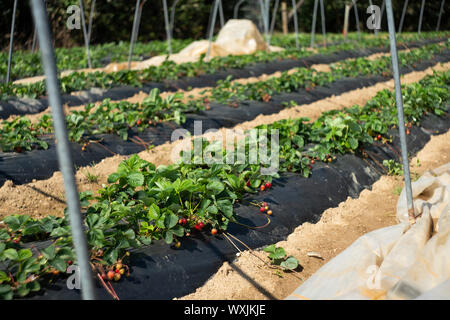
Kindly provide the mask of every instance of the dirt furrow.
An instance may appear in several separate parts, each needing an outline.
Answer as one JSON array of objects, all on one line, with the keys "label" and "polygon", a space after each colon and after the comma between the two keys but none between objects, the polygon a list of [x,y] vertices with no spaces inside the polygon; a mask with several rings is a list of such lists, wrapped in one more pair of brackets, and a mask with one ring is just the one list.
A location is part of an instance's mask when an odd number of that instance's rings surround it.
[{"label": "dirt furrow", "polygon": [[[383,176],[373,185],[372,190],[364,190],[357,199],[348,198],[337,207],[326,210],[323,214],[319,222],[315,224],[305,223],[298,227],[287,239],[276,244],[286,250],[287,254],[297,258],[302,268],[299,273],[276,273],[248,251],[243,252],[233,263],[224,263],[217,273],[200,288],[193,293],[181,299],[194,300],[215,299],[219,300],[238,299],[246,300],[255,299],[284,299],[321,267],[345,249],[361,236],[373,230],[393,225],[397,223],[395,215],[396,206],[403,183],[401,177]],[[437,136],[433,136],[430,140],[411,162],[411,173],[421,175],[426,171],[444,165],[450,161],[450,132]],[[267,253],[260,251],[253,251],[255,255],[268,262]],[[322,258],[308,256],[308,253],[313,253]]]},{"label": "dirt furrow", "polygon": [[[65,207],[62,177],[60,172],[56,172],[53,176],[46,180],[35,181],[27,184],[15,186],[12,181],[7,181],[0,189],[0,219],[10,214],[27,214],[38,217],[49,215],[62,215]],[[375,86],[354,90],[341,95],[332,97],[309,104],[282,110],[279,114],[265,116],[261,115],[251,121],[245,122],[232,129],[236,130],[246,130],[262,124],[269,124],[279,120],[293,118],[308,117],[312,120],[316,119],[325,111],[340,109],[358,104],[363,105],[372,98],[381,90],[394,88],[393,80],[376,84]],[[95,192],[106,182],[108,176],[116,170],[119,163],[128,157],[117,155],[106,159],[95,165],[79,168],[76,173],[76,180],[80,191],[91,190]],[[137,154],[142,158],[157,165],[170,164],[172,151],[179,143],[168,142],[149,151],[144,151]],[[402,77],[402,84],[408,84],[416,82],[435,71],[449,70],[450,63],[439,64],[424,71],[410,73]],[[223,133],[227,130],[223,128],[219,130]]]}]

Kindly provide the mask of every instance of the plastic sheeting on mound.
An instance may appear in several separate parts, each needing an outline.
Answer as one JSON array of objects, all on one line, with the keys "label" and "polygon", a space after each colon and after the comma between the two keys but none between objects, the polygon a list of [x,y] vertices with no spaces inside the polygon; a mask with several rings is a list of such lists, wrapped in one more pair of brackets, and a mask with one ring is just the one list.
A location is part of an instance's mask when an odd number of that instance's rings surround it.
[{"label": "plastic sheeting on mound", "polygon": [[417,181],[412,184],[415,210],[417,219],[415,224],[409,226],[405,190],[401,193],[397,207],[397,217],[401,223],[396,225],[376,230],[361,237],[348,248],[321,268],[292,294],[287,299],[396,299],[450,299],[450,162],[437,169],[428,171]]},{"label": "plastic sheeting on mound", "polygon": [[[231,55],[239,55],[252,54],[258,51],[272,51],[274,52],[284,50],[283,48],[268,46],[257,28],[251,20],[241,19],[231,19],[221,29],[215,42],[211,42],[210,53],[210,57],[221,57]],[[209,40],[200,40],[192,43],[178,53],[170,55],[162,55],[151,58],[135,65],[132,69],[137,70],[144,69],[150,66],[158,66],[167,59],[178,63],[193,62],[199,60],[202,55],[207,54],[209,47]]]}]

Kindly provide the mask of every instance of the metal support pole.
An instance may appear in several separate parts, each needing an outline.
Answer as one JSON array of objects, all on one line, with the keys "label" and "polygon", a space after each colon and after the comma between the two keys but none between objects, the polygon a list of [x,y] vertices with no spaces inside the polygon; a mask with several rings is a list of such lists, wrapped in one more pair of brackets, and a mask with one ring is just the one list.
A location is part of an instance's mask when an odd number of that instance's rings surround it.
[{"label": "metal support pole", "polygon": [[383,0],[382,7],[381,7],[380,22],[380,28],[382,28],[382,24],[385,8],[385,0]]},{"label": "metal support pole", "polygon": [[403,25],[407,9],[409,0],[405,0],[402,12],[402,14],[399,27],[398,32],[400,34],[401,34],[403,27]]},{"label": "metal support pole", "polygon": [[89,43],[87,34],[85,17],[84,12],[83,4],[83,0],[79,0],[80,11],[82,26],[83,33],[85,44],[87,57],[88,59],[88,67],[91,68],[92,68],[91,60],[90,56]]},{"label": "metal support pole", "polygon": [[220,0],[219,5],[219,12],[221,28],[223,28],[223,27],[225,23],[225,21],[223,9],[222,0]]},{"label": "metal support pole", "polygon": [[207,52],[206,57],[206,61],[209,61],[211,51],[212,41],[214,30],[215,25],[218,12],[219,2],[221,0],[215,0],[213,9],[211,22],[208,39],[209,39],[209,43]]},{"label": "metal support pole", "polygon": [[168,51],[169,55],[172,55],[171,38],[171,34],[169,20],[168,13],[167,0],[163,0],[163,4],[164,16],[165,24],[167,39]]},{"label": "metal support pole", "polygon": [[177,5],[179,1],[180,0],[175,0],[171,8],[170,26],[171,30],[171,38],[173,38],[174,23],[175,17],[175,10]]},{"label": "metal support pole", "polygon": [[399,131],[401,146],[405,185],[409,218],[411,223],[415,223],[415,218],[411,184],[409,163],[405,129],[403,106],[403,101],[400,76],[395,30],[395,26],[392,5],[392,0],[387,0],[386,4],[388,23],[391,53],[394,77],[395,89]]},{"label": "metal support pole", "polygon": [[296,48],[299,49],[299,37],[298,22],[297,11],[297,7],[296,0],[292,0],[292,4],[294,12],[293,21],[294,19],[294,25],[296,41]]},{"label": "metal support pole", "polygon": [[279,0],[275,0],[275,4],[272,15],[272,19],[270,28],[270,32],[269,36],[268,45],[270,46],[271,41],[275,25],[277,13],[279,5]]},{"label": "metal support pole", "polygon": [[263,0],[259,0],[261,12],[261,14],[263,21],[264,29],[264,33],[266,41],[268,41],[269,25],[269,21],[267,5],[269,4],[268,1],[263,2]]},{"label": "metal support pole", "polygon": [[311,36],[311,48],[314,48],[315,44],[315,34],[317,18],[318,2],[318,0],[315,0],[314,4],[313,15],[312,25]]},{"label": "metal support pole", "polygon": [[245,0],[239,0],[235,6],[234,9],[233,18],[236,19],[238,18],[238,14],[239,8],[241,5]]},{"label": "metal support pole", "polygon": [[355,16],[357,32],[359,41],[361,39],[361,35],[360,26],[358,10],[356,1],[354,0],[352,0],[353,3]]},{"label": "metal support pole", "polygon": [[423,20],[423,16],[425,4],[425,0],[422,0],[421,9],[419,18],[418,33],[419,34],[421,34],[422,24]]},{"label": "metal support pole", "polygon": [[12,22],[11,26],[10,41],[9,49],[8,62],[8,67],[7,72],[6,83],[10,83],[11,73],[12,56],[13,50],[14,35],[15,27],[16,14],[17,4],[18,0],[14,0],[13,9]]},{"label": "metal support pole", "polygon": [[442,0],[440,10],[437,24],[436,31],[439,31],[441,22],[442,15],[444,10],[445,0]]},{"label": "metal support pole", "polygon": [[83,228],[83,220],[80,211],[79,195],[76,186],[71,152],[68,139],[65,117],[62,106],[57,75],[57,71],[54,53],[52,45],[49,24],[43,1],[41,0],[30,0],[32,8],[32,12],[38,35],[40,46],[41,56],[45,72],[47,89],[50,103],[55,132],[55,136],[57,141],[56,146],[59,164],[64,180],[68,210],[73,242],[77,258],[77,262],[80,272],[80,278],[82,286],[82,299],[89,300],[95,299],[92,273],[90,263],[87,243]]},{"label": "metal support pole", "polygon": [[323,43],[324,47],[328,46],[327,45],[326,32],[326,24],[325,15],[324,0],[320,0],[321,16],[322,27]]},{"label": "metal support pole", "polygon": [[36,44],[37,39],[36,28],[34,28],[33,35],[32,45],[31,52],[33,53],[35,52]]},{"label": "metal support pole", "polygon": [[139,31],[140,27],[140,23],[142,15],[143,7],[145,4],[147,0],[143,0],[140,5],[139,8],[137,20],[136,26],[136,30],[134,36],[133,42],[136,44],[138,39]]},{"label": "metal support pole", "polygon": [[90,44],[92,32],[93,19],[94,13],[95,15],[95,10],[96,0],[93,0],[93,1],[91,5],[91,9],[89,18],[88,33],[88,40],[89,44]]},{"label": "metal support pole", "polygon": [[131,69],[131,64],[133,52],[134,44],[136,38],[137,38],[135,34],[137,33],[137,25],[139,17],[140,0],[137,0],[136,5],[134,19],[130,44],[129,56],[128,61],[128,69]]}]

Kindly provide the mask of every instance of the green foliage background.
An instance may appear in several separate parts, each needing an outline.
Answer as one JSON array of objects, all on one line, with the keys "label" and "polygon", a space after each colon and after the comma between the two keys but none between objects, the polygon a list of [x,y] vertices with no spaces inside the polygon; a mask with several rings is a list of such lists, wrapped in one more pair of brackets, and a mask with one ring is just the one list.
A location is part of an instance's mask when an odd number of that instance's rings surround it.
[{"label": "green foliage background", "polygon": [[[129,41],[133,20],[136,1],[132,0],[97,0],[92,39],[92,43],[102,43],[116,41]],[[198,39],[206,36],[210,13],[213,0],[179,0],[176,11],[174,37],[179,38],[191,38]],[[69,15],[65,11],[69,5],[78,4],[78,0],[47,0],[47,6],[56,46],[62,46],[69,47],[84,44],[81,30],[68,30],[65,24]],[[147,0],[144,6],[139,35],[139,41],[162,40],[166,38],[164,23],[164,18],[161,0]],[[20,0],[18,7],[15,37],[15,47],[25,49],[31,47],[33,32],[33,25],[28,0]],[[344,18],[344,4],[347,0],[325,0],[326,10],[326,26],[328,32],[341,32]],[[9,44],[10,30],[13,0],[1,0],[0,5],[0,50],[7,50]],[[435,30],[441,0],[427,1],[424,17],[423,31]],[[409,1],[409,7],[404,26],[404,31],[417,31],[421,0]],[[311,28],[312,13],[314,0],[305,0],[299,12],[299,23],[301,31],[309,32]],[[258,0],[246,0],[239,11],[239,17],[250,17],[258,24],[259,16],[259,9]],[[365,10],[369,2],[359,0],[359,12],[361,28],[366,31],[365,23],[367,16]],[[223,0],[225,19],[233,17],[233,9],[238,0]],[[396,23],[398,25],[404,0],[393,0]],[[449,23],[445,16],[449,11],[447,2],[446,11],[442,20],[441,29],[449,29]],[[89,14],[92,0],[84,0],[85,14]],[[355,30],[354,12],[351,12],[350,30]],[[278,15],[276,29],[281,30],[281,14],[279,10]],[[382,0],[373,0],[373,3],[381,6]],[[387,30],[386,19],[383,19],[383,30]],[[280,0],[286,2],[291,9],[291,0]],[[169,8],[176,0],[168,0]],[[291,20],[288,28],[293,29],[293,24]],[[320,19],[318,25],[318,32],[320,27]],[[220,27],[218,22],[216,28]]]}]

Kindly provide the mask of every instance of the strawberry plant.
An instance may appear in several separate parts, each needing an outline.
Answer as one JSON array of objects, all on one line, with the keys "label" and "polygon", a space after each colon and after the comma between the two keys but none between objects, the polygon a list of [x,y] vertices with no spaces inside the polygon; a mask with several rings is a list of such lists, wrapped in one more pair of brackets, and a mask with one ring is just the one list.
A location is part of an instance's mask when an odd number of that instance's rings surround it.
[{"label": "strawberry plant", "polygon": [[287,256],[285,249],[281,247],[277,247],[273,244],[266,247],[264,249],[265,252],[269,253],[269,257],[271,260],[271,264],[276,265],[278,265],[285,270],[295,270],[298,266],[299,265],[298,261],[295,257],[291,256]]},{"label": "strawberry plant", "polygon": [[[281,52],[271,52],[271,53],[260,51],[250,55],[220,57],[216,57],[208,61],[202,60],[195,62],[177,64],[168,60],[158,67],[152,66],[144,70],[137,71],[129,70],[125,70],[112,73],[98,72],[91,73],[75,72],[60,79],[61,87],[61,91],[64,93],[83,90],[93,87],[110,88],[120,85],[129,85],[139,87],[146,81],[160,82],[164,80],[174,80],[184,76],[192,77],[207,73],[212,74],[219,70],[230,68],[241,68],[250,64],[258,62],[269,62],[274,60],[297,59],[313,54],[306,50],[298,50],[295,48],[291,48]],[[46,95],[46,90],[44,80],[36,83],[24,85],[20,84],[2,84],[0,87],[0,98],[5,99],[14,96],[36,98]],[[320,54],[328,54],[344,50],[354,50],[358,48],[387,46],[386,39],[378,38],[380,39],[369,39],[355,43],[345,43],[318,49]],[[405,63],[409,61],[402,58],[400,62]]]},{"label": "strawberry plant", "polygon": [[[81,193],[80,198],[85,214],[86,231],[92,267],[102,281],[120,281],[123,274],[127,275],[129,270],[125,263],[131,249],[140,247],[160,239],[176,248],[181,248],[181,239],[193,233],[206,232],[215,235],[227,229],[229,224],[236,222],[236,214],[232,207],[238,201],[242,201],[244,194],[254,192],[262,185],[266,187],[278,174],[271,176],[261,175],[261,166],[256,164],[199,164],[194,161],[157,167],[134,154],[118,166],[117,171],[108,177],[108,181],[95,196],[90,192]],[[335,161],[334,153],[356,152],[373,142],[370,137],[383,135],[396,124],[395,93],[384,90],[364,106],[324,113],[319,119],[312,123],[302,119],[280,121],[273,124],[259,127],[267,129],[278,128],[280,137],[280,171],[300,172],[306,177],[311,174],[312,160],[322,158]],[[0,298],[8,299],[24,296],[38,290],[56,277],[61,277],[68,266],[76,262],[73,250],[68,217],[35,219],[22,215],[6,217],[0,229]],[[405,117],[409,123],[418,124],[426,113],[445,114],[449,98],[450,72],[441,72],[425,78],[418,83],[405,87]],[[270,252],[272,261],[287,270],[294,270],[298,264],[281,249],[273,246],[265,250]],[[42,249],[30,247],[29,242],[46,240],[50,243]],[[203,152],[215,145],[202,141]],[[184,153],[185,159],[195,160],[193,154]],[[248,140],[244,139],[246,153],[248,158]],[[222,150],[222,155],[226,156],[226,150]],[[357,142],[349,142],[351,137]]]}]

